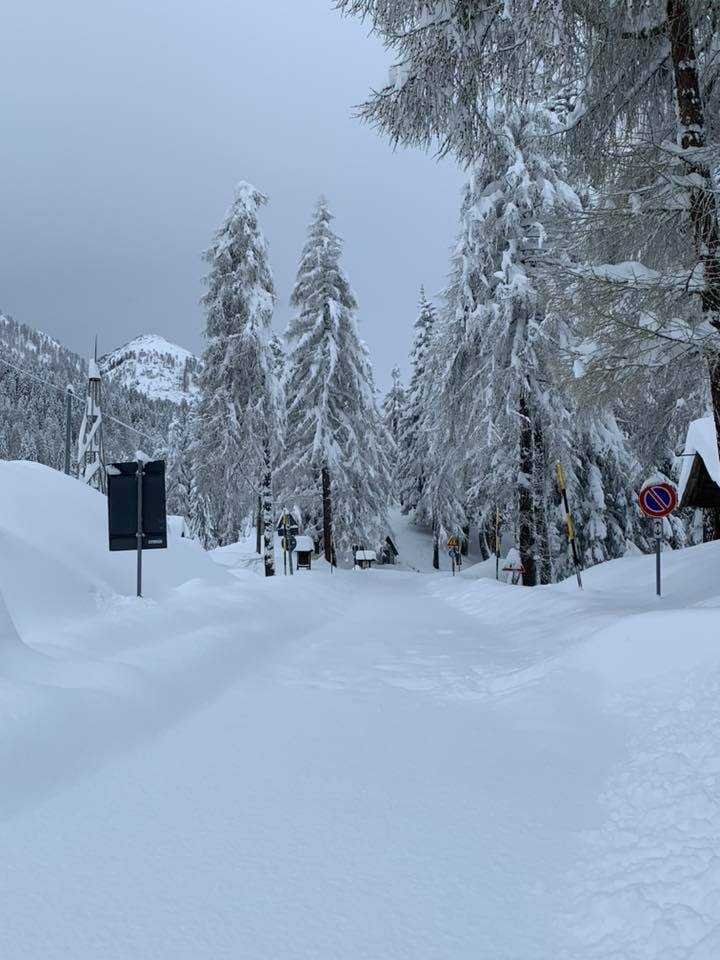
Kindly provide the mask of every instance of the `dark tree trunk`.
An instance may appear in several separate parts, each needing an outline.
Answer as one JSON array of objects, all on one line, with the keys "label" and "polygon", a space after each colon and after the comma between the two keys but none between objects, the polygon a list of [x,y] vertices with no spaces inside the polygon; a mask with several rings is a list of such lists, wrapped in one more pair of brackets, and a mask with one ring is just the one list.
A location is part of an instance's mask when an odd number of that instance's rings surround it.
[{"label": "dark tree trunk", "polygon": [[[694,32],[688,0],[667,0],[667,30],[670,43],[674,75],[676,104],[679,127],[679,146],[684,150],[695,150],[706,146],[706,127],[697,64]],[[695,249],[704,269],[705,287],[702,297],[702,307],[710,322],[720,334],[720,231],[717,202],[709,166],[691,155],[686,161],[687,172],[694,175],[697,183],[690,191],[690,211]],[[708,355],[714,417],[717,435],[720,439],[720,340],[716,350]]]},{"label": "dark tree trunk", "polygon": [[328,563],[334,565],[334,553],[332,539],[332,505],[331,482],[330,474],[328,469],[324,467],[321,474],[322,486],[323,522],[323,540],[324,556]]},{"label": "dark tree trunk", "polygon": [[488,528],[487,521],[483,520],[480,524],[478,531],[478,546],[482,561],[489,559],[491,555],[491,551],[489,547],[488,534]]},{"label": "dark tree trunk", "polygon": [[262,512],[263,514],[262,505],[262,496],[260,495],[257,500],[256,523],[256,552],[261,556],[263,551],[262,546]]},{"label": "dark tree trunk", "polygon": [[434,525],[433,530],[433,559],[432,564],[434,569],[438,570],[440,569],[439,556],[439,536],[437,528]]},{"label": "dark tree trunk", "polygon": [[533,431],[526,399],[521,396],[518,412],[521,419],[519,453],[518,501],[518,545],[521,563],[524,569],[523,586],[537,586],[537,573],[535,555],[534,519],[533,500]]},{"label": "dark tree trunk", "polygon": [[265,452],[265,470],[263,478],[262,499],[262,511],[264,558],[264,569],[266,577],[275,576],[274,543],[274,516],[272,492],[272,477],[270,449],[266,443]]},{"label": "dark tree trunk", "polygon": [[551,583],[553,578],[552,560],[547,518],[547,507],[545,494],[547,467],[542,425],[541,421],[536,416],[533,428],[533,434],[534,514],[537,548],[540,564],[540,583],[544,585]]},{"label": "dark tree trunk", "polygon": [[461,543],[461,556],[468,556],[469,552],[469,546],[470,526],[463,526],[463,539]]}]

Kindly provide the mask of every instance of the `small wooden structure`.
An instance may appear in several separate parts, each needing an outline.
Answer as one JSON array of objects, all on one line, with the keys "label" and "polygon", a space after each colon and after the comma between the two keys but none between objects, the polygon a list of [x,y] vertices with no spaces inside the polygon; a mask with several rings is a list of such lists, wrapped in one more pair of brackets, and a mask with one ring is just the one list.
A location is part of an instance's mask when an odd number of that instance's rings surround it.
[{"label": "small wooden structure", "polygon": [[377,556],[375,551],[369,550],[355,550],[355,565],[360,569],[370,569],[377,561]]},{"label": "small wooden structure", "polygon": [[683,458],[683,464],[678,489],[679,508],[690,507],[706,510],[706,529],[710,531],[706,538],[720,538],[720,453],[718,449],[718,439],[713,418],[707,417],[693,422],[689,425]]},{"label": "small wooden structure", "polygon": [[391,537],[387,535],[381,554],[381,563],[386,564],[394,565],[397,561],[399,554],[399,552]]},{"label": "small wooden structure", "polygon": [[302,535],[296,535],[296,546],[294,550],[294,554],[296,563],[296,569],[311,569],[312,557],[315,550],[315,545],[313,540],[310,536]]}]

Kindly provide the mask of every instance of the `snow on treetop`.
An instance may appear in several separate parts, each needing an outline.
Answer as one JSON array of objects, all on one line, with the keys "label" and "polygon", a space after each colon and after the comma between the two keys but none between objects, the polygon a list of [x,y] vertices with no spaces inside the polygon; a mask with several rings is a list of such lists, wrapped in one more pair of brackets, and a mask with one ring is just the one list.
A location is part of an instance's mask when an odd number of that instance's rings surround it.
[{"label": "snow on treetop", "polygon": [[241,181],[236,185],[235,192],[235,204],[240,204],[246,207],[256,209],[267,202],[267,197],[253,185],[246,181]]}]

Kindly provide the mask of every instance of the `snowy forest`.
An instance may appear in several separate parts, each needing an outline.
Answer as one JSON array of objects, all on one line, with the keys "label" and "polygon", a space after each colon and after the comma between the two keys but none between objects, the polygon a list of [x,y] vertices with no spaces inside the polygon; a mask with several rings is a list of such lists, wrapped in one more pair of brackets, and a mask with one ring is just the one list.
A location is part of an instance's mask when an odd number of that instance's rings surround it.
[{"label": "snowy forest", "polygon": [[[379,399],[368,349],[360,336],[362,311],[343,267],[343,249],[328,202],[320,197],[310,219],[291,297],[293,317],[283,336],[274,331],[276,292],[262,217],[267,197],[243,182],[206,252],[205,341],[197,392],[175,405],[111,384],[105,401],[117,424],[108,451],[116,459],[143,445],[168,460],[168,503],[207,549],[235,542],[255,528],[267,575],[274,573],[274,530],[280,511],[290,508],[328,562],[350,562],[354,548],[379,549],[390,531],[389,512],[396,505],[433,536],[435,566],[450,537],[466,550],[472,534],[484,559],[497,549],[517,548],[526,586],[562,580],[573,571],[556,465],[563,467],[583,567],[651,547],[649,529],[637,506],[637,492],[647,478],[676,479],[689,421],[710,414],[720,427],[720,233],[716,184],[720,59],[717,6],[693,0],[608,3],[516,0],[486,6],[443,0],[338,0],[342,14],[363,18],[383,40],[393,61],[388,84],[363,104],[362,117],[390,141],[456,158],[466,177],[443,290],[419,292],[405,384],[398,356],[391,389]],[[5,318],[2,334],[19,366],[0,370],[0,455],[62,465],[67,382],[82,396],[85,368],[77,356]],[[664,521],[664,540],[674,548],[720,537],[718,511],[682,511]],[[53,392],[21,371],[52,372]],[[407,290],[408,313],[418,294]]]}]

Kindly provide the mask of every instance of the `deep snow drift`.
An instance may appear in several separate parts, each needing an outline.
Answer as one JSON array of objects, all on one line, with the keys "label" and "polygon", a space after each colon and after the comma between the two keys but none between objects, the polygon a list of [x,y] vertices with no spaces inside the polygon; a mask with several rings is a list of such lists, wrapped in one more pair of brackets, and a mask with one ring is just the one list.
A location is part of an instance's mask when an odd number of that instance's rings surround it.
[{"label": "deep snow drift", "polygon": [[173,538],[170,550],[146,556],[147,599],[135,600],[133,554],[108,554],[104,498],[37,464],[0,463],[0,587],[8,610],[0,609],[0,845],[2,849],[0,957],[52,960],[177,960],[269,958],[567,960],[715,960],[720,954],[720,555],[717,543],[664,556],[664,599],[654,597],[653,557],[631,557],[587,571],[583,594],[572,582],[531,591],[493,582],[401,571],[314,572],[267,581],[247,569],[244,551],[225,550],[216,562],[190,542]]}]

